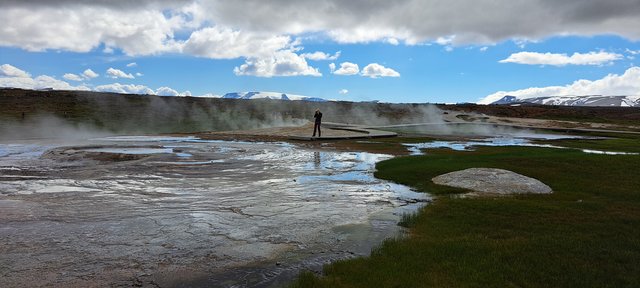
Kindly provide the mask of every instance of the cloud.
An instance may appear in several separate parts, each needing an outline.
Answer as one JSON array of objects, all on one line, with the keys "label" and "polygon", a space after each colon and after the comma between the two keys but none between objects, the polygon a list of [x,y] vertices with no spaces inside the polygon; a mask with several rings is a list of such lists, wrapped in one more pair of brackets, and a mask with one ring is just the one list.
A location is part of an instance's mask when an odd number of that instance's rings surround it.
[{"label": "cloud", "polygon": [[340,94],[344,94],[342,95],[347,94],[349,93],[349,90],[346,89],[342,89],[337,92]]},{"label": "cloud", "polygon": [[327,66],[329,66],[331,73],[333,73],[335,71],[336,67],[335,63],[331,63]]},{"label": "cloud", "polygon": [[69,80],[74,81],[78,81],[78,82],[86,80],[90,80],[90,79],[98,77],[99,75],[90,69],[87,69],[80,75],[72,73],[67,73],[63,75],[63,78]]},{"label": "cloud", "polygon": [[640,54],[640,50],[632,50],[627,48],[625,51],[630,54],[633,55],[638,55]]},{"label": "cloud", "polygon": [[501,63],[511,63],[533,65],[550,65],[555,66],[578,65],[601,65],[622,59],[623,55],[601,51],[600,52],[576,53],[568,57],[567,54],[546,53],[530,52],[520,52],[512,54],[508,58],[498,61]]},{"label": "cloud", "polygon": [[486,52],[487,51],[489,47],[488,46],[484,46],[478,49],[482,52]]},{"label": "cloud", "polygon": [[[397,1],[287,0],[261,1],[186,0],[174,1],[163,0],[129,1],[34,0],[28,1],[8,0],[0,2],[0,19],[9,24],[0,29],[0,46],[18,47],[29,51],[58,50],[85,52],[103,46],[107,52],[118,49],[129,55],[150,55],[171,52],[185,53],[205,57],[231,57],[222,49],[205,43],[219,43],[223,48],[228,37],[216,38],[216,32],[228,36],[229,31],[240,31],[266,39],[315,33],[327,36],[338,43],[365,43],[373,41],[413,44],[427,42],[442,42],[453,36],[447,45],[474,44],[489,44],[517,38],[528,40],[544,39],[555,35],[579,35],[586,36],[612,34],[635,40],[640,39],[640,8],[638,0],[600,1],[566,0],[562,1],[540,0],[521,1],[501,0],[449,0],[445,6],[440,1],[402,0]],[[229,54],[245,57],[258,57],[241,45],[230,44],[235,48],[248,53],[234,52]],[[460,17],[460,11],[484,11]],[[191,39],[185,40],[180,36],[191,34]]]},{"label": "cloud", "polygon": [[68,90],[91,90],[85,86],[74,86],[64,81],[59,80],[47,75],[42,75],[32,78],[29,73],[26,72],[8,64],[0,65],[0,76],[5,76],[0,78],[0,87],[4,87],[28,89],[32,89],[36,90],[45,89]]},{"label": "cloud", "polygon": [[310,53],[304,53],[300,55],[302,57],[306,59],[315,60],[313,61],[330,60],[336,60],[340,57],[341,53],[341,51],[337,51],[334,55],[327,54],[323,52],[317,51],[318,52]]},{"label": "cloud", "polygon": [[456,37],[455,35],[448,35],[450,36],[438,37],[434,42],[437,44],[444,46],[451,45]]},{"label": "cloud", "polygon": [[20,77],[27,78],[31,76],[30,74],[24,71],[9,64],[4,64],[0,66],[0,76],[13,77]]},{"label": "cloud", "polygon": [[[561,2],[548,0],[513,1],[507,0],[450,0],[444,5],[439,1],[408,0],[392,1],[368,1],[364,0],[348,1],[335,0],[267,1],[254,0],[244,1],[224,1],[218,0],[203,4],[207,10],[207,16],[218,23],[244,29],[266,31],[274,33],[299,34],[307,32],[323,31],[338,42],[347,43],[378,41],[390,38],[412,42],[433,41],[440,37],[457,35],[452,44],[488,44],[518,37],[530,39],[541,39],[556,35],[581,35],[614,34],[633,39],[640,39],[640,30],[632,27],[640,27],[640,6],[637,0],[603,1],[566,0]],[[460,11],[484,11],[460,17]]]},{"label": "cloud", "polygon": [[386,42],[392,45],[396,46],[400,44],[398,40],[398,39],[392,37],[387,39],[386,38]]},{"label": "cloud", "polygon": [[90,69],[86,69],[82,74],[86,79],[90,79],[95,78],[99,76],[100,75],[96,73]]},{"label": "cloud", "polygon": [[137,63],[136,62],[132,62],[127,64],[126,63],[126,67],[136,67],[137,65]]},{"label": "cloud", "polygon": [[170,96],[191,96],[191,91],[185,91],[181,93],[169,87],[161,87],[155,90],[143,85],[112,83],[112,84],[101,85],[94,88],[94,90],[100,92],[109,92],[127,94],[143,94],[147,95]]},{"label": "cloud", "polygon": [[517,97],[521,99],[550,96],[572,96],[595,95],[606,95],[610,96],[619,95],[629,95],[633,96],[640,95],[640,67],[631,67],[625,71],[623,75],[614,74],[610,74],[598,80],[578,80],[564,86],[533,87],[514,91],[500,91],[485,97],[478,102],[480,104],[489,104],[498,100],[508,95]]},{"label": "cloud", "polygon": [[191,96],[191,92],[189,91],[185,91],[181,93],[169,87],[159,87],[155,92],[156,95],[161,96]]},{"label": "cloud", "polygon": [[109,69],[105,72],[109,75],[107,76],[114,79],[121,78],[133,79],[135,78],[132,74],[123,72],[122,70],[111,68],[107,68]]},{"label": "cloud", "polygon": [[199,95],[191,95],[194,97],[213,98],[221,98],[222,96],[223,95],[219,95],[211,93],[205,93],[207,94]]},{"label": "cloud", "polygon": [[160,96],[192,96],[190,91],[179,92],[169,87],[164,86],[154,90],[144,85],[128,84],[112,83],[110,84],[100,85],[95,87],[92,91],[103,92],[109,92],[127,94],[157,95]]},{"label": "cloud", "polygon": [[[115,83],[96,86],[93,90],[85,86],[74,86],[64,81],[59,80],[47,75],[41,75],[31,79],[30,74],[26,72],[8,64],[0,65],[0,87],[18,88],[39,90],[44,89],[67,90],[77,90],[120,93],[129,94],[143,94],[165,96],[192,96],[190,91],[179,92],[169,87],[164,86],[154,90],[144,85],[126,84]],[[64,74],[65,79],[76,81],[81,81],[86,78],[97,77],[95,73],[88,68],[83,74],[85,78],[75,74],[69,73]]]},{"label": "cloud", "polygon": [[388,68],[376,63],[371,63],[363,68],[361,74],[362,76],[371,77],[369,78],[390,77],[400,77],[400,74],[396,71],[390,68]]},{"label": "cloud", "polygon": [[333,71],[335,69],[335,65],[333,65],[332,71],[334,72],[331,73],[338,75],[355,75],[359,73],[359,68],[357,64],[349,62],[344,62],[340,64],[340,68],[334,71]]},{"label": "cloud", "polygon": [[38,5],[20,4],[15,1],[3,2],[0,6],[0,18],[6,23],[12,23],[0,29],[0,46],[18,47],[29,51],[62,50],[77,52],[87,52],[102,45],[107,49],[119,48],[127,55],[148,55],[180,50],[174,38],[175,32],[186,27],[188,16],[178,12],[165,14],[163,7],[140,7],[140,9],[123,9],[117,6],[123,1],[116,1],[112,4],[105,2],[99,5],[77,1],[53,1]]},{"label": "cloud", "polygon": [[84,78],[76,74],[71,73],[67,73],[63,75],[63,78],[68,80],[75,81],[83,81],[84,79]]},{"label": "cloud", "polygon": [[275,51],[271,56],[261,57],[252,57],[245,60],[245,63],[238,67],[233,68],[235,75],[264,77],[285,76],[323,76],[318,70],[319,69],[309,66],[305,59],[289,50]]},{"label": "cloud", "polygon": [[266,57],[278,51],[289,48],[293,46],[290,36],[273,35],[261,33],[256,33],[246,32],[218,26],[214,26],[201,29],[193,32],[183,46],[183,52],[192,55],[214,59],[233,59],[243,57]]},{"label": "cloud", "polygon": [[135,75],[138,77],[144,76],[145,75],[139,72],[138,71]]},{"label": "cloud", "polygon": [[100,92],[110,92],[128,94],[142,94],[155,95],[155,91],[146,86],[142,85],[128,84],[113,83],[109,84],[96,86],[94,90]]}]

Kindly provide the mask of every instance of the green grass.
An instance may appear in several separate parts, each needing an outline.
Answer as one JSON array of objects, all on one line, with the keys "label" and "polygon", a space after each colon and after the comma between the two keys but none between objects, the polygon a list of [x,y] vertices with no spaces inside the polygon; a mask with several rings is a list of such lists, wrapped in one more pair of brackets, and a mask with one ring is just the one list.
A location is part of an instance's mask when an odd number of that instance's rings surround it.
[{"label": "green grass", "polygon": [[[387,240],[368,257],[342,261],[325,266],[324,276],[318,277],[311,273],[302,273],[292,287],[640,287],[640,156],[613,156],[586,154],[576,150],[517,147],[482,147],[473,152],[456,152],[448,150],[431,150],[427,156],[400,157],[378,163],[376,177],[396,181],[439,196],[438,200],[428,205],[418,215],[402,217],[410,228],[410,237]],[[464,199],[449,197],[445,194],[461,192],[432,184],[429,179],[439,174],[471,167],[491,167],[507,169],[541,180],[552,187],[556,193],[549,195],[530,195],[509,197]]]}]

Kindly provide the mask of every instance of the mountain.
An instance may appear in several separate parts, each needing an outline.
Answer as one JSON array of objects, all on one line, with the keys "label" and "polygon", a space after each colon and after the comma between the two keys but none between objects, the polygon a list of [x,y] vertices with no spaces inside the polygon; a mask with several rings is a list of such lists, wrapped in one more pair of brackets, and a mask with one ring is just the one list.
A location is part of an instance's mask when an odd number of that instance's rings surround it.
[{"label": "mountain", "polygon": [[554,105],[559,106],[590,106],[623,107],[640,107],[640,96],[603,96],[599,95],[577,96],[553,96],[529,98],[519,98],[515,96],[508,95],[490,104],[508,105],[527,104]]},{"label": "mountain", "polygon": [[263,99],[286,100],[302,101],[319,102],[326,102],[327,100],[322,98],[306,96],[290,94],[281,93],[277,92],[234,92],[225,94],[222,98],[231,99]]}]

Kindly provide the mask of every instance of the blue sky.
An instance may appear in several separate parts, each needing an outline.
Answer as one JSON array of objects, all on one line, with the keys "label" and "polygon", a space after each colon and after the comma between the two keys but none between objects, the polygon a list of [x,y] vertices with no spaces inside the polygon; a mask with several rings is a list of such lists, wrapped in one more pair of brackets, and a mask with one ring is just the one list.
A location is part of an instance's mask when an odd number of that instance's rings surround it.
[{"label": "blue sky", "polygon": [[[640,95],[640,41],[640,30],[630,27],[640,27],[640,1],[608,1],[605,9],[599,1],[568,1],[551,10],[544,0],[514,5],[502,5],[492,11],[496,15],[452,16],[460,6],[489,5],[506,1],[451,1],[449,6],[436,5],[438,1],[399,1],[395,4],[372,1],[253,1],[142,1],[134,5],[126,1],[98,1],[92,4],[70,0],[35,1],[3,1],[0,14],[9,24],[0,31],[0,86],[38,89],[47,87],[167,95],[222,95],[228,92],[257,91],[272,91],[350,101],[421,102],[445,103],[472,102],[509,95],[523,97],[596,94],[621,95]],[[548,12],[549,21],[535,17]],[[236,11],[243,11],[242,17],[230,17]],[[352,69],[340,70],[344,62]],[[532,15],[517,14],[521,9]],[[93,73],[82,75],[89,68]],[[307,54],[321,52],[314,57]],[[424,20],[428,17],[443,19]]]}]

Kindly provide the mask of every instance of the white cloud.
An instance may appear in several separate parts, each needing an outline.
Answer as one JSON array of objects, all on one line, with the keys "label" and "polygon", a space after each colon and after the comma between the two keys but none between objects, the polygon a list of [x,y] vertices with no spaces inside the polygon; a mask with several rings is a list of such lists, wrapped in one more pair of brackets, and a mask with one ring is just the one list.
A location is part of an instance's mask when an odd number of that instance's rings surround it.
[{"label": "white cloud", "polygon": [[132,62],[127,64],[126,63],[126,67],[136,67],[137,65],[137,63],[136,62]]},{"label": "white cloud", "polygon": [[487,51],[489,47],[488,46],[484,46],[478,49],[482,52],[486,52]]},{"label": "white cloud", "polygon": [[363,68],[361,74],[362,76],[371,77],[369,78],[390,77],[400,77],[400,74],[396,71],[390,68],[385,67],[377,63],[371,63]]},{"label": "white cloud", "polygon": [[501,63],[512,63],[532,65],[550,65],[555,66],[578,65],[601,65],[622,59],[623,55],[601,51],[600,52],[576,53],[568,57],[567,54],[546,53],[530,52],[520,52],[512,54],[508,58],[498,61]]},{"label": "white cloud", "polygon": [[137,72],[136,75],[138,77],[144,76],[145,75],[139,72]]},{"label": "white cloud", "polygon": [[625,71],[623,75],[614,74],[610,74],[601,79],[595,80],[577,80],[570,84],[563,86],[533,87],[514,91],[500,91],[493,94],[489,95],[478,102],[480,104],[489,104],[498,100],[508,95],[517,97],[521,99],[550,96],[571,96],[594,95],[607,95],[611,96],[618,95],[629,95],[633,96],[640,95],[640,67],[631,67]]},{"label": "white cloud", "polygon": [[140,94],[147,95],[170,96],[192,96],[190,91],[179,92],[169,87],[164,86],[154,90],[144,85],[128,84],[113,83],[95,87],[94,91],[103,92],[109,92],[127,94]]},{"label": "white cloud", "polygon": [[68,80],[75,81],[83,81],[84,79],[84,78],[76,74],[71,73],[67,73],[63,75],[63,78]]},{"label": "white cloud", "polygon": [[15,77],[20,77],[27,78],[31,76],[30,74],[24,71],[9,64],[4,64],[0,66],[0,76]]},{"label": "white cloud", "polygon": [[211,93],[205,93],[207,94],[199,95],[191,95],[194,97],[213,98],[221,98],[222,96],[223,95],[219,95]]},{"label": "white cloud", "polygon": [[640,54],[640,50],[632,50],[627,48],[625,51],[630,54],[633,55],[638,55]]},{"label": "white cloud", "polygon": [[96,73],[90,69],[87,69],[81,74],[87,79],[95,78],[99,76],[100,75]]},{"label": "white cloud", "polygon": [[[93,90],[85,86],[74,86],[64,81],[59,80],[47,75],[41,75],[34,78],[31,78],[29,73],[8,64],[0,66],[0,87],[5,87],[40,90],[43,89],[68,90],[78,90],[121,93],[128,94],[144,94],[166,96],[192,96],[190,91],[179,92],[169,87],[161,87],[155,90],[143,85],[125,84],[115,83],[96,86]],[[91,76],[96,77],[98,76],[89,69],[87,69],[83,74],[85,78],[75,74],[69,73],[65,74],[65,79],[69,79],[75,81],[81,81]]]},{"label": "white cloud", "polygon": [[331,73],[333,73],[335,71],[336,67],[335,63],[330,63],[329,66]]},{"label": "white cloud", "polygon": [[450,36],[440,37],[439,37],[434,41],[435,43],[443,46],[450,45],[452,44],[456,37],[455,35],[448,35]]},{"label": "white cloud", "polygon": [[263,57],[252,57],[245,60],[245,63],[238,67],[233,68],[236,75],[264,77],[285,76],[323,76],[318,70],[319,69],[309,66],[305,59],[289,50],[275,51],[271,56]]},{"label": "white cloud", "polygon": [[185,91],[181,93],[169,87],[159,87],[155,92],[156,95],[161,96],[191,96],[191,92],[189,91]]},{"label": "white cloud", "polygon": [[109,69],[105,72],[109,75],[107,76],[114,79],[119,78],[123,78],[132,79],[136,78],[131,74],[129,73],[125,73],[124,71],[117,69],[111,68],[107,68]]},{"label": "white cloud", "polygon": [[[253,45],[254,41],[243,42],[242,35],[233,35],[238,31],[263,39],[267,47],[271,45],[269,39],[279,43],[281,35],[297,36],[312,33],[325,35],[340,43],[364,43],[375,41],[412,44],[437,41],[446,45],[497,43],[509,39],[536,40],[558,35],[581,35],[585,36],[612,34],[635,40],[640,39],[640,7],[637,0],[601,1],[568,0],[562,1],[537,0],[523,1],[499,0],[449,0],[445,6],[438,1],[408,0],[397,1],[289,0],[260,1],[185,0],[119,1],[43,0],[21,1],[0,1],[0,19],[11,24],[0,27],[0,46],[18,47],[29,51],[58,50],[86,52],[101,46],[107,54],[117,49],[128,55],[149,55],[171,52],[178,52],[213,58],[258,57],[250,47],[263,50]],[[460,11],[484,11],[460,17]],[[179,36],[192,33],[186,41]],[[225,52],[229,44],[233,52]],[[281,49],[266,48],[273,52]]]},{"label": "white cloud", "polygon": [[42,75],[32,78],[31,74],[9,64],[4,64],[0,66],[0,87],[4,87],[28,89],[33,89],[37,90],[42,89],[71,90],[89,90],[89,88],[85,86],[74,86],[64,81],[59,80],[47,75]]},{"label": "white cloud", "polygon": [[349,93],[349,90],[346,89],[342,89],[337,92],[340,94],[344,94],[342,95],[347,94]]},{"label": "white cloud", "polygon": [[[359,68],[357,64],[349,62],[344,62],[340,64],[340,68],[336,70],[332,72],[333,74],[340,75],[355,75],[359,73]],[[333,65],[333,68],[335,68],[335,65]]]},{"label": "white cloud", "polygon": [[51,49],[78,52],[87,52],[103,44],[106,50],[121,49],[126,55],[147,55],[175,51],[179,49],[174,38],[174,32],[186,26],[186,15],[177,13],[165,16],[163,7],[144,7],[144,9],[122,9],[121,4],[113,2],[111,8],[108,3],[94,5],[87,3],[66,1],[61,3],[53,1],[31,5],[28,3],[11,5],[11,0],[9,4],[0,4],[0,18],[6,23],[12,23],[0,29],[0,45],[18,47],[30,51],[41,51]]},{"label": "white cloud", "polygon": [[293,46],[290,36],[269,35],[271,34],[245,32],[217,26],[200,29],[193,32],[184,45],[183,52],[189,54],[214,59],[233,59],[243,57],[266,57],[278,51],[289,48]]},{"label": "white cloud", "polygon": [[156,92],[148,87],[143,85],[127,84],[114,83],[110,84],[96,86],[94,90],[100,92],[110,92],[128,94],[142,94],[155,95]]},{"label": "white cloud", "polygon": [[0,87],[20,88],[25,89],[31,89],[38,90],[43,89],[68,90],[91,90],[85,86],[74,86],[64,81],[58,80],[53,77],[46,75],[41,75],[34,78],[28,77],[0,77]]},{"label": "white cloud", "polygon": [[317,51],[318,52],[310,53],[304,53],[299,56],[306,58],[305,59],[315,60],[313,61],[328,60],[332,60],[330,61],[336,60],[340,57],[341,53],[341,51],[337,51],[334,55],[327,54],[323,52]]}]

